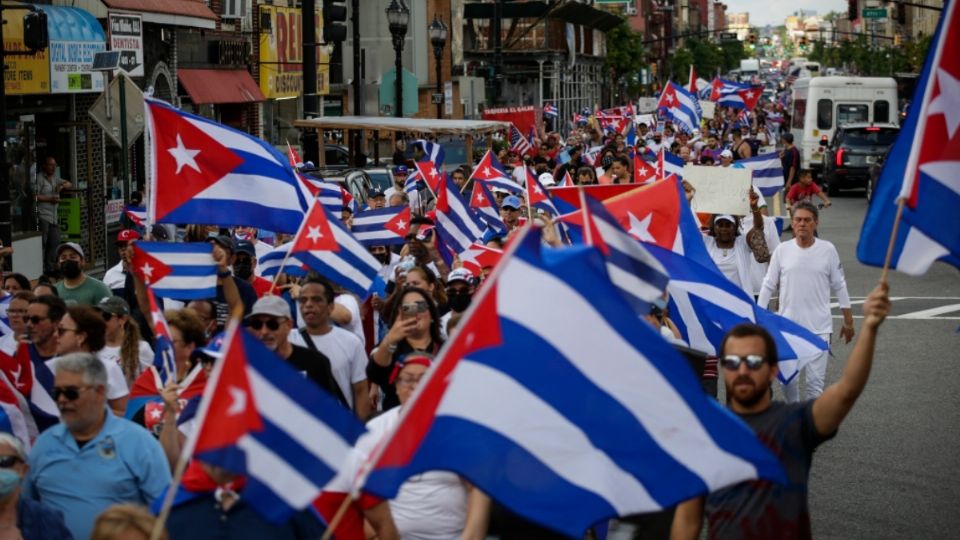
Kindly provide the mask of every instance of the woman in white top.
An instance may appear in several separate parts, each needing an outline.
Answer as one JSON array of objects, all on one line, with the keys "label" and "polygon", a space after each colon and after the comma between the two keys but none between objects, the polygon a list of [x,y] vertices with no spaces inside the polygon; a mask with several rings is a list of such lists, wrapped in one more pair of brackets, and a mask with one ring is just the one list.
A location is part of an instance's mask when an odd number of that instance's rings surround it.
[{"label": "woman in white top", "polygon": [[[402,540],[485,539],[489,519],[490,499],[464,479],[453,473],[442,471],[430,471],[413,476],[403,483],[396,497],[389,501],[392,516]],[[358,443],[358,447],[372,448],[381,438],[394,429],[398,422],[400,411],[411,396],[431,363],[431,355],[418,353],[409,355],[396,365],[390,380],[396,385],[400,406],[390,409],[367,423],[368,433]]]},{"label": "woman in white top", "polygon": [[120,297],[112,296],[102,300],[96,307],[100,312],[106,324],[105,341],[106,345],[96,354],[104,363],[117,363],[123,371],[127,384],[131,387],[139,375],[153,363],[154,353],[149,344],[141,338],[138,324],[131,318],[128,304]]}]

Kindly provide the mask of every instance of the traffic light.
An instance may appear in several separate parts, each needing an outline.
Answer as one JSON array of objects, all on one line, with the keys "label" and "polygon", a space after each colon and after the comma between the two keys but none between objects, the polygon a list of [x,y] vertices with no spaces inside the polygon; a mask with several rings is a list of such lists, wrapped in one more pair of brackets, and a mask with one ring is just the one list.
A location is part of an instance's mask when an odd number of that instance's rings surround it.
[{"label": "traffic light", "polygon": [[895,19],[898,24],[902,25],[906,25],[906,6],[902,3],[898,2],[895,6]]},{"label": "traffic light", "polygon": [[341,1],[335,0],[324,0],[322,9],[323,23],[323,43],[344,42],[347,36],[347,31],[345,23],[347,15],[347,8]]},{"label": "traffic light", "polygon": [[47,48],[49,44],[49,40],[47,22],[47,16],[45,12],[39,10],[25,14],[23,21],[23,36],[24,46],[31,51],[39,51]]},{"label": "traffic light", "polygon": [[848,20],[852,21],[858,19],[859,17],[858,3],[857,0],[848,0]]}]

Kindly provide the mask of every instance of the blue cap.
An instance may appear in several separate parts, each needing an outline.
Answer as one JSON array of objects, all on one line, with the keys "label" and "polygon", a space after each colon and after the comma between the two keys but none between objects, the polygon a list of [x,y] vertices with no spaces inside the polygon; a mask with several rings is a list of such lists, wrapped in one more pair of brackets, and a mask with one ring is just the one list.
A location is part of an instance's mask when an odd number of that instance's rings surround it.
[{"label": "blue cap", "polygon": [[396,174],[407,174],[408,172],[408,167],[405,165],[398,165],[393,168],[393,173]]},{"label": "blue cap", "polygon": [[516,195],[511,195],[504,198],[501,204],[501,207],[507,207],[512,208],[516,210],[521,208],[522,205],[520,200]]},{"label": "blue cap", "polygon": [[225,334],[224,332],[220,332],[210,339],[210,340],[206,346],[198,349],[196,349],[196,353],[202,354],[216,359],[223,358],[222,349],[224,345]]},{"label": "blue cap", "polygon": [[370,199],[381,197],[385,196],[384,192],[376,188],[371,188],[373,189],[368,190],[367,196],[369,200]]}]

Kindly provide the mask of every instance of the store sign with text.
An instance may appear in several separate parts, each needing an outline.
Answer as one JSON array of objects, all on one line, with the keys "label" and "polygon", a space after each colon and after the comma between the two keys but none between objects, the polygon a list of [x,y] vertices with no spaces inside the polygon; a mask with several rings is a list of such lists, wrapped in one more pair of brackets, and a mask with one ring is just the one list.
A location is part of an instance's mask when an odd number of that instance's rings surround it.
[{"label": "store sign with text", "polygon": [[[50,94],[50,66],[47,49],[32,54],[23,46],[23,17],[29,10],[10,7],[5,7],[2,11],[3,25],[3,49],[6,53],[4,57],[6,68],[4,75],[4,83],[6,95]],[[25,54],[10,54],[13,52],[22,52]]]},{"label": "store sign with text", "polygon": [[[263,24],[263,30],[260,35],[260,89],[268,99],[298,97],[302,91],[302,67],[303,57],[302,34],[302,15],[300,9],[265,5],[260,7],[260,21],[265,22],[269,19],[269,32]],[[318,73],[325,59],[321,52],[321,47],[317,47]],[[323,25],[318,11],[315,16],[316,25]],[[323,93],[323,89],[318,83],[318,92]],[[321,35],[320,26],[316,32]]]}]

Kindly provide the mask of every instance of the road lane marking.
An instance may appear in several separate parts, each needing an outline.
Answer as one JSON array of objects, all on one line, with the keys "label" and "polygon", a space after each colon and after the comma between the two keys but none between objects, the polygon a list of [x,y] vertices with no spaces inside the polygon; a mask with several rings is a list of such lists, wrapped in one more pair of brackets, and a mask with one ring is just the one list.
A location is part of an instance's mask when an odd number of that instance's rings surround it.
[{"label": "road lane marking", "polygon": [[899,315],[898,318],[907,319],[939,319],[938,315],[942,315],[950,312],[960,311],[960,303],[957,304],[947,305],[920,311]]}]

